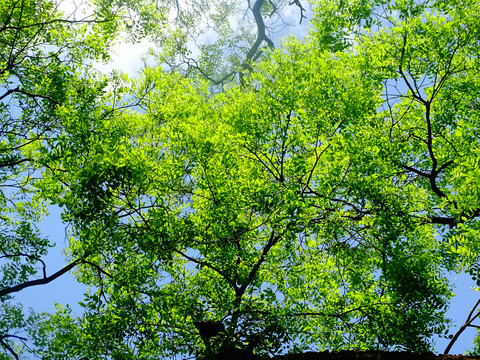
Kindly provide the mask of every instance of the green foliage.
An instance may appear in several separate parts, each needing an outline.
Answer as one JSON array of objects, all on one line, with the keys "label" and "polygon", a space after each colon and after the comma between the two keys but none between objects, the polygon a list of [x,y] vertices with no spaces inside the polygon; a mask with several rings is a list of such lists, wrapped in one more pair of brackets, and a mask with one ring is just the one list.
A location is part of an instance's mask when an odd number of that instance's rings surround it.
[{"label": "green foliage", "polygon": [[473,345],[474,345],[473,350],[469,351],[468,354],[468,355],[473,356],[479,356],[480,354],[480,338],[479,334],[477,334],[474,340]]},{"label": "green foliage", "polygon": [[[47,144],[59,135],[68,123],[68,118],[84,116],[92,98],[96,98],[106,84],[89,73],[90,63],[95,60],[104,61],[108,58],[109,42],[116,34],[107,30],[106,23],[111,20],[99,17],[77,20],[59,11],[59,4],[51,1],[15,0],[1,0],[0,5],[0,218],[0,298],[2,316],[0,320],[0,357],[5,358],[19,358],[29,351],[28,331],[35,332],[40,318],[36,315],[26,315],[20,306],[15,304],[14,294],[24,287],[36,285],[35,280],[46,280],[51,274],[43,258],[56,239],[50,240],[44,237],[37,228],[37,224],[48,214],[49,196],[43,196],[37,182],[42,170],[55,155]],[[55,189],[62,185],[56,184]]]},{"label": "green foliage", "polygon": [[[5,132],[5,181],[16,180],[33,201],[14,201],[14,206],[3,208],[19,217],[0,218],[11,233],[2,237],[11,251],[31,253],[24,265],[7,264],[2,268],[6,283],[13,285],[26,281],[35,273],[37,258],[45,254],[49,243],[38,234],[33,224],[45,214],[45,201],[62,206],[64,221],[72,226],[67,254],[75,262],[77,279],[90,286],[77,317],[68,307],[30,322],[35,351],[46,358],[155,359],[182,355],[206,359],[236,351],[249,357],[312,349],[405,349],[420,352],[432,349],[432,335],[448,335],[445,313],[452,291],[444,275],[451,270],[466,270],[477,280],[479,267],[478,74],[479,31],[477,3],[394,1],[321,1],[316,4],[314,30],[304,41],[287,39],[278,50],[269,50],[240,85],[213,95],[207,80],[223,61],[217,46],[237,44],[240,40],[203,44],[199,69],[206,69],[202,76],[163,70],[161,66],[144,69],[140,78],[131,80],[116,72],[109,80],[75,68],[73,59],[100,56],[102,50],[89,43],[90,32],[49,31],[49,38],[88,44],[64,55],[72,61],[36,57],[25,71],[34,75],[16,95],[23,105],[21,119],[29,135],[23,138]],[[198,13],[197,2],[190,11],[177,13],[182,24],[172,31],[182,38],[163,37],[163,60],[185,53],[189,29],[198,29],[200,18],[206,14],[227,39],[234,34],[225,18],[237,7],[228,3],[214,4],[219,13]],[[153,22],[169,17],[139,2],[111,4],[97,2],[97,10],[108,19],[121,18],[128,7],[139,15],[125,26],[160,35]],[[105,43],[121,29],[120,23],[97,23],[94,28]],[[24,327],[23,313],[7,304],[12,319],[2,327]],[[260,9],[266,14],[275,6],[273,2]],[[34,182],[25,172],[41,174]]]},{"label": "green foliage", "polygon": [[[102,352],[113,358],[154,358],[185,354],[208,358],[211,354],[236,349],[260,355],[310,348],[338,350],[348,348],[430,350],[432,335],[448,333],[445,312],[451,292],[444,273],[449,269],[476,269],[477,249],[476,143],[470,139],[477,130],[476,111],[477,45],[473,19],[476,6],[466,18],[464,9],[427,4],[327,3],[344,17],[343,23],[329,25],[341,32],[327,39],[324,26],[302,43],[292,39],[260,62],[243,88],[233,87],[216,96],[209,93],[206,82],[153,68],[145,69],[142,79],[131,82],[131,89],[143,111],[109,117],[83,132],[78,142],[78,124],[56,139],[57,162],[43,175],[47,184],[61,178],[65,185],[55,200],[66,209],[64,216],[75,226],[70,252],[72,258],[87,252],[105,272],[86,266],[79,268],[80,280],[95,286],[83,304],[86,313],[71,323],[86,340],[70,343],[72,354],[89,357]],[[194,327],[198,321],[221,323],[224,329],[208,338]],[[386,7],[390,26],[372,29],[381,22],[374,11],[379,4]],[[471,25],[468,34],[460,30]]]}]

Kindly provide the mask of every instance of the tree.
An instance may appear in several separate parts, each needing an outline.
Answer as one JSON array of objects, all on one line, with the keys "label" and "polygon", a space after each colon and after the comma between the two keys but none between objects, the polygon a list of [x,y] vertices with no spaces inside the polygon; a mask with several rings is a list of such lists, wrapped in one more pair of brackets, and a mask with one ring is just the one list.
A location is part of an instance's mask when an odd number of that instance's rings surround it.
[{"label": "tree", "polygon": [[[0,298],[3,316],[0,322],[0,343],[3,356],[19,358],[28,347],[28,331],[38,335],[41,331],[37,326],[39,315],[25,315],[20,304],[15,303],[14,295],[25,288],[49,283],[82,263],[101,272],[101,268],[89,259],[89,253],[83,253],[69,263],[62,269],[48,270],[44,257],[54,242],[41,235],[36,225],[48,212],[51,197],[63,186],[61,181],[44,188],[38,187],[40,174],[58,161],[62,153],[62,133],[81,133],[90,129],[90,123],[105,121],[122,112],[122,107],[117,105],[116,100],[105,96],[105,86],[121,86],[123,76],[111,75],[110,80],[94,71],[91,64],[97,61],[108,61],[111,46],[123,35],[132,41],[151,35],[162,48],[164,54],[185,54],[177,43],[171,41],[182,31],[197,34],[205,24],[188,24],[187,17],[192,21],[200,13],[197,4],[190,16],[181,3],[156,5],[148,2],[134,1],[123,2],[98,1],[80,5],[73,9],[54,1],[7,0],[0,3],[0,19],[1,145],[0,172],[1,208],[0,263],[2,271]],[[264,31],[262,2],[254,4],[255,21],[263,26],[257,41],[247,51],[246,63],[259,56],[258,50],[263,40],[273,44]],[[209,14],[217,10],[221,15],[230,16],[234,4],[220,3],[208,8]],[[173,18],[179,25],[173,30],[165,31],[165,26]],[[169,15],[173,5],[177,10],[176,16]],[[281,11],[272,3],[272,14]],[[218,22],[223,22],[218,15],[210,14]],[[297,2],[303,16],[304,8]],[[241,33],[236,34],[240,37],[246,37]],[[186,36],[185,41],[193,38]]]},{"label": "tree", "polygon": [[265,0],[249,1],[226,1],[179,1],[163,3],[150,11],[140,13],[148,18],[153,13],[160,11],[163,15],[163,27],[157,27],[153,37],[158,50],[153,52],[157,61],[188,76],[198,76],[208,79],[213,89],[219,91],[225,86],[232,83],[241,83],[245,74],[252,70],[252,65],[261,58],[265,49],[274,48],[280,33],[284,36],[290,33],[288,27],[295,26],[295,32],[300,33],[298,28],[310,12],[310,3],[306,1]]},{"label": "tree", "polygon": [[45,196],[65,209],[64,217],[74,227],[69,252],[71,259],[87,257],[94,267],[78,264],[78,279],[92,287],[83,304],[86,313],[76,319],[68,309],[61,309],[43,325],[43,355],[59,358],[93,358],[150,359],[191,354],[206,359],[237,352],[259,356],[314,347],[322,349],[407,349],[420,352],[431,349],[431,335],[448,333],[445,311],[452,292],[445,277],[446,271],[464,269],[476,278],[478,271],[478,104],[478,3],[450,2],[318,1],[316,9],[316,29],[304,42],[293,39],[277,50],[270,50],[243,84],[213,95],[206,80],[156,68],[144,69],[142,78],[119,86],[111,98],[137,103],[140,110],[74,119],[57,137],[48,140],[48,152],[39,146],[30,151],[42,163],[48,163],[36,185],[46,191]]},{"label": "tree", "polygon": [[[48,167],[49,163],[43,163],[33,152],[40,147],[46,151],[45,143],[64,130],[64,118],[86,115],[92,107],[92,100],[102,94],[106,79],[91,72],[91,62],[108,60],[110,42],[116,35],[117,31],[112,13],[84,15],[74,9],[65,9],[66,13],[60,10],[61,4],[49,1],[27,0],[5,0],[0,2],[0,145],[0,201],[1,205],[0,261],[1,275],[0,303],[2,315],[0,321],[0,338],[1,358],[19,358],[28,347],[28,332],[35,331],[40,316],[33,314],[27,315],[15,300],[14,294],[25,288],[49,283],[73,268],[80,262],[89,263],[84,256],[75,259],[63,269],[49,269],[44,257],[54,242],[41,234],[36,224],[48,213],[49,198],[43,196],[35,185],[42,168]],[[69,113],[63,112],[70,105]]]},{"label": "tree", "polygon": [[3,314],[0,324],[0,344],[8,355],[18,358],[16,346],[11,340],[27,340],[18,334],[18,328],[30,325],[32,319],[25,319],[20,306],[11,302],[8,291],[29,283],[30,276],[43,272],[43,278],[47,280],[46,265],[41,259],[52,244],[40,235],[34,224],[45,214],[45,201],[37,197],[32,189],[32,183],[38,168],[34,160],[25,150],[30,144],[41,142],[50,134],[58,122],[54,110],[58,104],[64,101],[64,95],[68,82],[74,79],[72,65],[85,50],[98,54],[102,50],[87,44],[88,38],[84,36],[75,41],[72,31],[62,31],[63,25],[69,19],[61,19],[58,12],[51,3],[40,1],[1,1],[0,6],[0,74],[1,88],[0,97],[2,101],[0,109],[1,123],[1,157],[0,161],[1,191],[1,200],[2,205],[0,246],[2,295],[1,304]]},{"label": "tree", "polygon": [[[315,3],[315,31],[304,41],[292,39],[276,50],[269,49],[257,66],[249,62],[258,58],[260,32],[251,41],[249,51],[241,50],[229,72],[251,67],[241,83],[214,95],[210,86],[219,80],[185,57],[186,37],[172,48],[172,40],[186,28],[195,34],[197,27],[182,23],[173,33],[161,33],[170,8],[139,2],[96,2],[93,21],[64,19],[50,3],[5,3],[4,50],[4,123],[2,171],[5,204],[2,243],[4,287],[0,292],[5,316],[1,321],[0,340],[5,356],[19,357],[24,339],[15,329],[27,327],[37,354],[48,358],[97,358],[142,359],[193,355],[199,358],[259,356],[311,348],[338,350],[343,348],[429,350],[432,334],[448,334],[445,312],[451,292],[444,272],[463,269],[478,277],[477,113],[478,107],[478,7],[476,2],[326,1]],[[164,50],[159,60],[169,55],[194,66],[178,72],[146,67],[141,78],[133,81],[115,73],[109,80],[91,74],[87,60],[107,56],[108,47],[122,27],[154,34]],[[92,286],[82,304],[86,312],[76,319],[69,308],[59,308],[57,314],[25,317],[9,296],[27,286],[42,284],[74,268],[80,281]],[[64,207],[63,219],[73,227],[68,250],[71,263],[54,275],[31,280],[43,268],[41,259],[50,244],[34,228],[49,202]],[[249,4],[252,11],[268,12],[268,3]],[[215,72],[216,58],[202,63]]]}]

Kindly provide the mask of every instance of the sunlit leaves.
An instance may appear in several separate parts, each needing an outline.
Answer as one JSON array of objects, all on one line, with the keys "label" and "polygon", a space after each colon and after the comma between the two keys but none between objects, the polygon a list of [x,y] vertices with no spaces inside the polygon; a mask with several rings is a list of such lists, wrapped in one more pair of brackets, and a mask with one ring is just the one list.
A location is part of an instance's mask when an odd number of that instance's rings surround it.
[{"label": "sunlit leaves", "polygon": [[[0,107],[0,186],[1,190],[0,239],[0,261],[2,294],[17,293],[22,286],[39,285],[38,281],[45,281],[56,269],[48,268],[44,258],[49,248],[62,238],[47,239],[41,235],[36,225],[47,216],[47,205],[56,201],[64,189],[64,183],[48,181],[48,175],[42,185],[38,181],[42,170],[59,158],[66,146],[59,135],[80,124],[71,124],[80,118],[87,118],[94,113],[95,101],[101,98],[105,83],[90,74],[92,60],[106,61],[115,31],[106,25],[114,19],[99,16],[94,19],[86,16],[80,20],[59,10],[59,4],[51,1],[0,1],[0,98],[2,103]],[[34,338],[37,331],[39,344],[43,344],[38,323],[41,317],[32,315],[27,317],[19,307],[11,304],[13,296],[4,294],[2,298],[1,351],[2,355],[17,358],[25,351],[31,351],[31,344],[25,333],[30,332]]]},{"label": "sunlit leaves", "polygon": [[[59,311],[45,326],[71,327],[83,341],[79,342],[65,328],[65,341],[71,344],[68,356],[102,354],[112,357],[151,359],[179,354],[202,356],[234,349],[265,356],[292,349],[405,349],[423,351],[431,349],[431,335],[445,333],[448,322],[444,317],[451,290],[445,279],[445,270],[466,270],[478,277],[478,151],[477,147],[478,47],[476,38],[459,31],[469,26],[475,32],[472,18],[459,16],[461,9],[425,2],[321,1],[317,10],[317,31],[303,42],[290,39],[278,50],[268,52],[240,88],[234,86],[214,96],[205,81],[156,68],[145,68],[139,81],[116,77],[111,95],[101,91],[103,83],[92,80],[84,97],[94,102],[67,102],[57,111],[63,120],[62,133],[30,151],[50,166],[43,172],[42,193],[64,207],[63,217],[73,225],[68,253],[73,259],[86,254],[93,264],[84,263],[76,272],[79,280],[93,286],[82,303],[85,313],[76,319],[67,311]],[[194,324],[199,322],[221,324],[224,329],[205,337]],[[126,111],[115,106],[121,99],[136,110]],[[65,354],[55,340],[49,354]],[[213,69],[218,58],[204,58]],[[212,20],[220,27],[226,25],[213,15]],[[195,18],[183,18],[184,22],[195,25]]]}]

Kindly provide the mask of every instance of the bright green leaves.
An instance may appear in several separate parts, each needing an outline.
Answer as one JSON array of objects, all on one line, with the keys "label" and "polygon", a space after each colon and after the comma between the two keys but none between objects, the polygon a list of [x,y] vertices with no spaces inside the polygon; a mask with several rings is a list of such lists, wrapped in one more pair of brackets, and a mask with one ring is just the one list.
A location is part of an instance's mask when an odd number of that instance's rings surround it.
[{"label": "bright green leaves", "polygon": [[[33,280],[47,280],[51,270],[44,258],[54,241],[60,242],[60,238],[47,239],[42,236],[36,226],[47,214],[47,204],[55,202],[66,189],[65,182],[52,180],[50,176],[39,179],[43,170],[48,167],[51,172],[64,172],[66,182],[70,177],[65,174],[68,164],[59,164],[58,159],[65,155],[64,151],[67,146],[64,134],[75,127],[79,133],[93,130],[90,124],[86,125],[87,119],[93,121],[98,119],[98,107],[106,109],[97,102],[102,98],[105,81],[90,74],[92,60],[107,60],[109,47],[113,41],[113,32],[106,31],[107,25],[112,19],[98,17],[94,19],[77,13],[65,15],[58,11],[60,4],[51,1],[3,0],[0,4],[0,99],[2,103],[0,107],[0,262],[2,294],[10,294],[2,296],[2,322],[0,332],[2,357],[18,358],[23,350],[28,350],[25,329],[34,332],[38,330],[35,323],[39,321],[38,316],[25,316],[19,307],[12,305],[10,296],[26,286],[40,285]],[[79,148],[69,144],[71,153],[79,154]],[[76,146],[84,139],[78,136]],[[105,28],[99,29],[100,22]]]},{"label": "bright green leaves", "polygon": [[[333,349],[401,346],[424,351],[427,342],[415,343],[412,339],[432,334],[426,327],[441,321],[437,314],[448,291],[441,279],[436,258],[427,272],[424,254],[431,250],[427,229],[410,217],[409,208],[414,207],[416,187],[397,185],[406,179],[391,179],[398,171],[398,165],[383,161],[391,155],[375,110],[380,103],[379,86],[365,78],[355,58],[314,52],[311,44],[291,43],[285,50],[272,53],[270,62],[262,63],[248,88],[230,90],[218,96],[207,96],[204,84],[188,81],[177,75],[147,68],[142,84],[135,85],[146,113],[107,117],[88,132],[69,128],[64,135],[68,140],[59,163],[63,170],[57,173],[67,187],[58,199],[66,208],[65,218],[71,219],[77,237],[69,249],[76,257],[86,253],[106,272],[95,274],[95,269],[83,267],[78,278],[102,289],[85,305],[86,315],[77,321],[83,333],[93,336],[100,332],[110,341],[104,350],[113,355],[118,351],[128,358],[130,349],[150,356],[199,351],[206,354],[234,347],[266,355],[280,351],[282,338],[287,347],[299,340],[302,347],[313,346]],[[223,321],[224,333],[207,340],[194,329],[196,321]],[[421,313],[423,317],[406,335],[400,323]],[[83,144],[85,156],[74,156],[76,144]],[[401,239],[410,239],[419,246],[410,248]],[[388,332],[376,323],[389,322]],[[85,344],[81,352],[95,351]],[[144,345],[158,343],[156,350]],[[429,283],[431,274],[440,280]],[[128,343],[128,348],[113,344]]]},{"label": "bright green leaves", "polygon": [[[117,77],[112,97],[101,92],[103,81],[72,85],[68,98],[78,90],[85,102],[65,102],[58,110],[63,130],[40,146],[29,149],[50,167],[43,173],[42,193],[65,208],[63,216],[73,225],[69,253],[72,258],[88,257],[78,271],[79,280],[94,286],[82,304],[86,313],[76,320],[68,311],[61,311],[47,322],[71,345],[69,356],[104,354],[113,358],[154,358],[179,354],[194,354],[200,358],[231,349],[268,356],[285,350],[281,346],[338,350],[348,348],[429,350],[431,335],[445,332],[444,310],[451,294],[444,277],[444,269],[465,269],[478,277],[478,150],[476,145],[478,94],[476,40],[458,30],[474,22],[457,16],[460,10],[413,2],[324,2],[318,6],[318,18],[326,21],[304,42],[290,40],[277,50],[270,52],[241,87],[233,87],[217,95],[210,94],[206,82],[147,67],[138,81]],[[197,325],[211,322],[223,328],[207,337]],[[124,97],[141,111],[122,111],[114,106]],[[54,341],[49,356],[64,355],[67,348]],[[386,20],[377,18],[376,11],[384,5]]]},{"label": "bright green leaves", "polygon": [[[398,14],[399,9],[403,10],[407,7],[401,6],[397,9],[392,9],[388,1],[382,0],[336,0],[332,1],[326,0],[314,1],[314,17],[312,21],[315,32],[314,38],[316,46],[323,50],[328,50],[334,52],[342,52],[351,50],[357,42],[358,36],[360,38],[372,28],[378,29],[384,26],[389,26],[391,19],[387,14],[393,11]],[[393,6],[397,5],[396,1]]]},{"label": "bright green leaves", "polygon": [[[114,356],[118,350],[127,358],[130,350],[150,354],[144,344],[157,342],[156,354],[199,351],[206,354],[234,347],[264,355],[280,351],[280,338],[289,346],[300,340],[300,345],[334,349],[400,346],[419,351],[427,348],[425,337],[431,335],[448,292],[438,268],[438,257],[429,265],[424,254],[435,254],[430,227],[410,217],[418,198],[417,188],[398,175],[399,165],[390,161],[393,157],[384,124],[375,109],[381,104],[379,83],[367,80],[356,57],[315,52],[313,44],[291,42],[285,49],[272,53],[270,61],[261,64],[250,85],[242,89],[233,88],[218,96],[207,96],[204,84],[188,81],[177,75],[147,68],[142,84],[136,85],[146,114],[127,114],[102,119],[92,131],[77,133],[75,128],[66,129],[67,145],[60,163],[70,178],[59,172],[68,190],[58,196],[74,226],[77,237],[71,245],[72,254],[88,253],[105,272],[95,275],[94,269],[82,268],[79,279],[95,284],[103,292],[86,306],[86,314],[79,322],[83,332],[92,336],[100,332],[111,342],[106,351]],[[197,321],[222,321],[226,331],[210,340],[198,335],[193,323]],[[79,138],[88,156],[71,156]],[[401,323],[412,321],[411,332],[405,333]],[[128,349],[112,345],[130,343]],[[177,339],[173,350],[170,335]],[[387,331],[379,323],[388,323]],[[82,352],[90,351],[87,344]]]}]

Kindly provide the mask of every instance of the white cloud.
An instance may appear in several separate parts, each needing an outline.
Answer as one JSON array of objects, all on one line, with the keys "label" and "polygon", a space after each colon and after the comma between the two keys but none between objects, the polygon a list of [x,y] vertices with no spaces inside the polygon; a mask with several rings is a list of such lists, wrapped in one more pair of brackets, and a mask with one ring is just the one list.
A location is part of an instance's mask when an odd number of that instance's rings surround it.
[{"label": "white cloud", "polygon": [[122,42],[113,46],[112,59],[108,62],[104,64],[100,63],[96,63],[94,66],[95,69],[103,73],[108,73],[114,70],[119,70],[127,74],[131,77],[136,77],[144,65],[144,61],[142,60],[146,55],[149,49],[155,45],[148,39],[144,39],[137,43],[128,43]]}]

